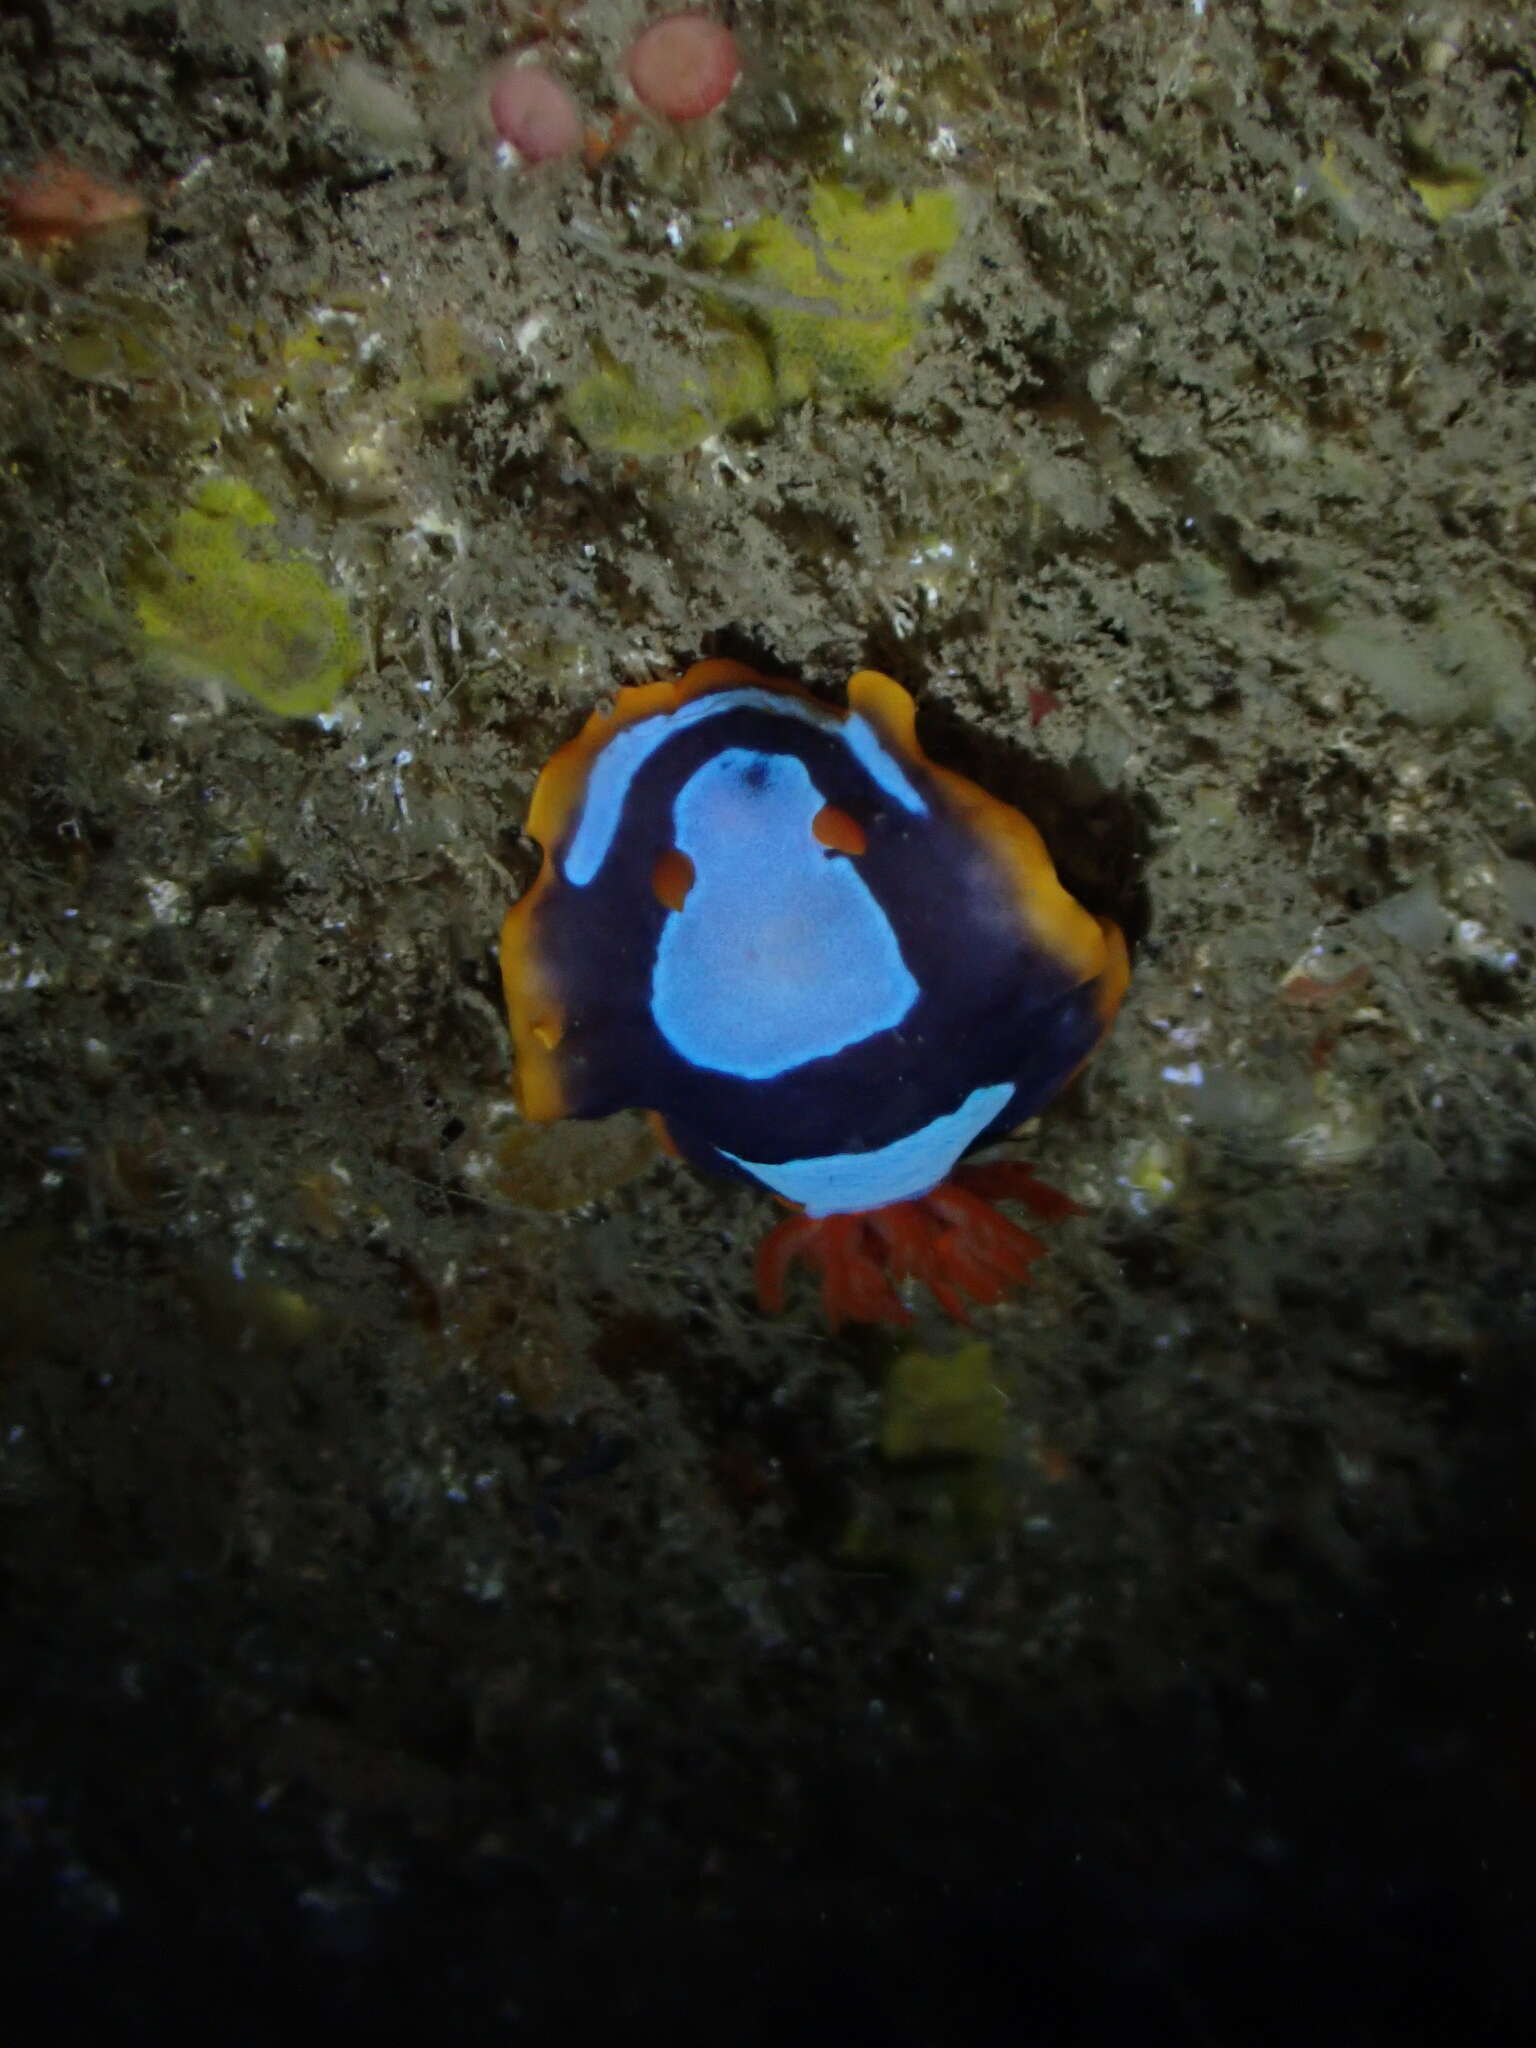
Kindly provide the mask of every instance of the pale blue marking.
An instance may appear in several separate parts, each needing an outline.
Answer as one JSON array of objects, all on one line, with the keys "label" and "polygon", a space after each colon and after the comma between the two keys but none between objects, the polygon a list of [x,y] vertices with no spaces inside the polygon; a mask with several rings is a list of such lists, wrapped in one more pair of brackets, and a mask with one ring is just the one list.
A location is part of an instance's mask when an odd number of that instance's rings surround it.
[{"label": "pale blue marking", "polygon": [[1001,1113],[1014,1091],[1011,1083],[999,1083],[974,1090],[956,1110],[883,1147],[860,1153],[845,1153],[767,1164],[755,1162],[727,1153],[723,1155],[779,1195],[801,1204],[811,1218],[875,1208],[923,1196],[944,1179],[967,1146]]},{"label": "pale blue marking", "polygon": [[927,814],[928,805],[885,749],[876,731],[862,715],[853,712],[847,719],[842,730],[843,740],[860,764],[882,788],[910,813],[921,816]]},{"label": "pale blue marking", "polygon": [[682,909],[666,918],[658,946],[651,988],[652,1014],[665,1039],[691,1064],[745,1079],[768,1079],[897,1026],[921,993],[903,959],[893,928],[850,858],[832,854],[812,837],[812,823],[824,800],[798,756],[731,747],[701,766],[678,793],[674,808],[675,845],[694,863],[694,880]]},{"label": "pale blue marking", "polygon": [[[583,798],[581,817],[562,862],[567,881],[578,887],[587,885],[601,869],[616,836],[635,776],[668,740],[708,719],[738,710],[759,710],[822,727],[835,723],[833,714],[799,697],[745,686],[695,698],[672,713],[646,718],[617,732],[602,747],[591,766]],[[867,773],[908,811],[924,815],[928,806],[887,753],[867,722],[855,713],[840,725],[841,737]]]}]

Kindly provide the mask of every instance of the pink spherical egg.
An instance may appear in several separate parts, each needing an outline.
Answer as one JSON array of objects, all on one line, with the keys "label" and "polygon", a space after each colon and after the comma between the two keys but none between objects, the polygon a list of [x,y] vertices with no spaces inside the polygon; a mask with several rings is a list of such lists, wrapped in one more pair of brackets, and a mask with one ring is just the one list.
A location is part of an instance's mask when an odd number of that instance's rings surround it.
[{"label": "pink spherical egg", "polygon": [[583,127],[579,111],[569,92],[553,74],[539,66],[510,64],[501,66],[492,76],[489,98],[490,115],[498,135],[516,150],[525,163],[532,165],[575,153],[582,145]]},{"label": "pink spherical egg", "polygon": [[724,102],[739,75],[740,65],[735,39],[730,30],[703,13],[685,12],[663,17],[644,30],[630,47],[626,60],[627,75],[639,101],[650,111],[672,121],[691,121],[705,116]]}]

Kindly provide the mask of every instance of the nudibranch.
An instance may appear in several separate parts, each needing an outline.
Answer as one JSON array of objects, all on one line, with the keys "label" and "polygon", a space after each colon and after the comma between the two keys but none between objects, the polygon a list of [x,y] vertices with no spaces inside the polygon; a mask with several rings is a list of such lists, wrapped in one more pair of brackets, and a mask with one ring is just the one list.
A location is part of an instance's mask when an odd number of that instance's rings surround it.
[{"label": "nudibranch", "polygon": [[798,1256],[820,1270],[829,1321],[907,1321],[900,1283],[920,1279],[951,1314],[1001,1298],[1045,1247],[991,1206],[1005,1196],[1050,1219],[1076,1207],[1018,1165],[961,1166],[962,1156],[1030,1118],[1074,1076],[1109,1028],[1130,976],[1119,927],[1086,911],[1063,887],[1039,833],[1017,810],[928,759],[917,741],[915,702],[896,681],[867,669],[850,678],[846,712],[731,660],[707,660],[674,680],[626,688],[543,768],[527,825],[544,852],[540,876],[505,918],[500,952],[523,1112],[534,1121],[649,1109],[669,1146],[695,1167],[756,1182],[794,1209],[758,1250],[757,1287],[765,1309],[782,1307],[788,1270]]}]

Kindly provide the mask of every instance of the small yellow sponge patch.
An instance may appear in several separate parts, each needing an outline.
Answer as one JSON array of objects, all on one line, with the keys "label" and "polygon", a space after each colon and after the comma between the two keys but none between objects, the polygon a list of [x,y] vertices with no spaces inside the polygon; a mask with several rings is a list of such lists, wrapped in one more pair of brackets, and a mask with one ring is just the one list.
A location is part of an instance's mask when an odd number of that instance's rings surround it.
[{"label": "small yellow sponge patch", "polygon": [[659,375],[643,385],[631,369],[605,350],[595,351],[597,367],[567,393],[565,412],[589,448],[646,459],[684,452],[697,446],[721,426],[773,411],[776,400],[768,362],[757,340],[747,333],[724,333],[694,360],[678,363],[672,376]]},{"label": "small yellow sponge patch", "polygon": [[963,215],[958,194],[942,187],[873,204],[860,191],[828,179],[812,187],[803,223],[773,213],[744,226],[705,234],[689,249],[690,271],[716,335],[698,360],[671,375],[645,379],[601,350],[594,370],[567,393],[566,415],[590,448],[650,458],[684,451],[725,427],[816,395],[877,396],[896,385],[916,337],[923,307],[936,288],[940,266],[959,238]]},{"label": "small yellow sponge patch", "polygon": [[705,237],[694,253],[726,281],[737,278],[757,287],[761,295],[750,316],[763,334],[781,403],[823,392],[877,393],[893,386],[916,337],[921,308],[934,289],[939,264],[956,243],[961,223],[957,194],[943,187],[873,205],[859,191],[835,181],[820,181],[811,190],[806,229],[776,215]]},{"label": "small yellow sponge patch", "polygon": [[980,1341],[944,1355],[906,1352],[893,1363],[886,1388],[880,1446],[885,1458],[896,1461],[937,1456],[995,1459],[1001,1455],[1006,1438],[1007,1399],[992,1377],[991,1346]]},{"label": "small yellow sponge patch", "polygon": [[178,680],[221,683],[239,688],[276,714],[303,718],[327,710],[362,665],[362,651],[343,598],[326,583],[315,563],[283,547],[275,534],[276,515],[265,497],[236,478],[215,478],[206,482],[175,518],[159,549],[140,558],[129,575],[127,590],[150,664]]}]

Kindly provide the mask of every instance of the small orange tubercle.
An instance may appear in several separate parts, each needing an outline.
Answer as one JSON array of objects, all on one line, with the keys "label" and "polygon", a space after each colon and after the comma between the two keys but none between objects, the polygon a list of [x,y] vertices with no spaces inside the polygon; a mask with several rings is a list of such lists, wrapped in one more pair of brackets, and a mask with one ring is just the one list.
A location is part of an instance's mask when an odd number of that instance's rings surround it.
[{"label": "small orange tubercle", "polygon": [[799,1259],[821,1273],[823,1310],[833,1332],[848,1323],[907,1324],[913,1319],[898,1290],[907,1279],[922,1282],[950,1317],[968,1324],[967,1302],[990,1307],[1030,1277],[1030,1268],[1048,1247],[995,1210],[994,1200],[1018,1200],[1043,1222],[1083,1213],[1078,1204],[1015,1161],[957,1167],[951,1177],[924,1197],[869,1211],[815,1218],[795,1214],[774,1227],[759,1245],[755,1273],[758,1301],[765,1314],[784,1309],[789,1272]]},{"label": "small orange tubercle", "polygon": [[831,804],[825,804],[812,820],[812,834],[819,843],[830,850],[841,852],[855,858],[861,857],[867,850],[867,835],[861,825],[847,812]]},{"label": "small orange tubercle", "polygon": [[694,863],[678,848],[670,848],[659,857],[652,872],[652,892],[663,907],[675,913],[682,910],[695,879]]}]

